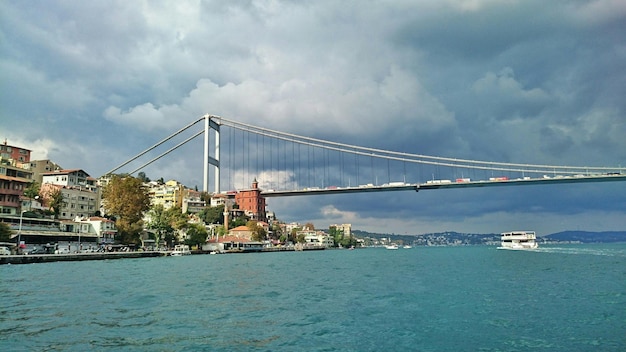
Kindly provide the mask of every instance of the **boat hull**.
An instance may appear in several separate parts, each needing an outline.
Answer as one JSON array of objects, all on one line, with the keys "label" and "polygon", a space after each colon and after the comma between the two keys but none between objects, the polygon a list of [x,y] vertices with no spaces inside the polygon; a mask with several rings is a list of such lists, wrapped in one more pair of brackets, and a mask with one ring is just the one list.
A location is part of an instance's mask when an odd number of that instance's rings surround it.
[{"label": "boat hull", "polygon": [[513,232],[507,232],[501,234],[501,246],[497,249],[510,250],[535,250],[539,247],[536,241],[536,235],[534,231],[515,231]]}]

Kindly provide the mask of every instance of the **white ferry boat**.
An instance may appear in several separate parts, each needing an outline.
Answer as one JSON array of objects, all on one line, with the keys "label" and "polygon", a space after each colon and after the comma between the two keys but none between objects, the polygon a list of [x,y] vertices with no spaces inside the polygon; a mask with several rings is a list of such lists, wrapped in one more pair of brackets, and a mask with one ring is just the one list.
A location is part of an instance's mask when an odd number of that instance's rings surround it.
[{"label": "white ferry boat", "polygon": [[384,246],[386,247],[385,248],[389,250],[396,250],[400,247],[396,244],[388,244]]},{"label": "white ferry boat", "polygon": [[171,253],[170,255],[173,256],[178,256],[189,255],[192,253],[191,252],[188,245],[176,245],[174,249]]},{"label": "white ferry boat", "polygon": [[511,232],[506,232],[501,234],[501,246],[497,249],[518,250],[530,250],[537,249],[538,245],[536,241],[536,235],[534,231],[515,231]]}]

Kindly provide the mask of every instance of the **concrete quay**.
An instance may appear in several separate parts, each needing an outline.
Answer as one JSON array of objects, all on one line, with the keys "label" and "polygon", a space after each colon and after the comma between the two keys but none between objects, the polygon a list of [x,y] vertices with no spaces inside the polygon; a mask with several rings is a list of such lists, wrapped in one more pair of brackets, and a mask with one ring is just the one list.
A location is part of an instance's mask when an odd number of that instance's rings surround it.
[{"label": "concrete quay", "polygon": [[82,253],[60,254],[48,254],[26,255],[6,255],[0,256],[0,265],[5,264],[25,264],[40,263],[64,261],[75,261],[98,260],[105,260],[131,258],[135,258],[158,257],[167,255],[167,252],[150,251],[138,252],[115,252],[93,253]]}]

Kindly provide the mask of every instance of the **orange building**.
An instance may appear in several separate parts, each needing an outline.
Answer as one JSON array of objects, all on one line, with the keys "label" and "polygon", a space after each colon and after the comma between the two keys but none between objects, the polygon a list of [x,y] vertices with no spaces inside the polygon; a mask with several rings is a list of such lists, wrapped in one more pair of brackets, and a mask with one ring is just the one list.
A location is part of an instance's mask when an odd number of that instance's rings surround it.
[{"label": "orange building", "polygon": [[266,221],[266,212],[265,210],[266,206],[265,202],[265,198],[260,195],[261,191],[258,187],[258,183],[255,178],[252,184],[252,188],[248,190],[243,190],[238,192],[235,196],[235,201],[239,208],[239,209],[244,211],[245,213],[251,220]]}]

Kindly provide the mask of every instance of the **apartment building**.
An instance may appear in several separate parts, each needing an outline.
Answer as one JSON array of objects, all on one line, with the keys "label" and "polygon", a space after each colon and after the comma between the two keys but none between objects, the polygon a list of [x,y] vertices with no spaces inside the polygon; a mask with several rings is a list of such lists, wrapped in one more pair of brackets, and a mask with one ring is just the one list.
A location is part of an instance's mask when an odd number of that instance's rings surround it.
[{"label": "apartment building", "polygon": [[96,179],[91,176],[81,169],[72,169],[68,170],[58,170],[51,172],[42,173],[41,194],[48,194],[52,191],[60,190],[63,196],[64,203],[60,210],[59,219],[73,219],[77,217],[87,218],[95,215],[96,211],[99,211],[101,197],[100,192],[100,188],[96,183]]},{"label": "apartment building", "polygon": [[30,150],[24,148],[8,145],[6,141],[0,145],[0,214],[11,215],[19,215],[20,209],[20,201],[23,196],[24,190],[33,180],[33,174],[29,167],[30,157]]}]

